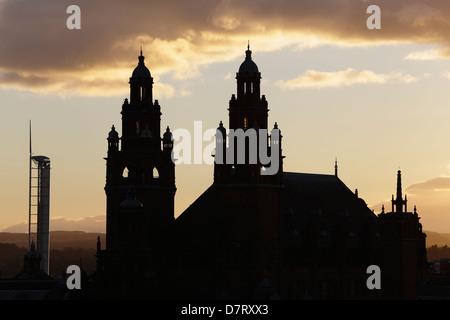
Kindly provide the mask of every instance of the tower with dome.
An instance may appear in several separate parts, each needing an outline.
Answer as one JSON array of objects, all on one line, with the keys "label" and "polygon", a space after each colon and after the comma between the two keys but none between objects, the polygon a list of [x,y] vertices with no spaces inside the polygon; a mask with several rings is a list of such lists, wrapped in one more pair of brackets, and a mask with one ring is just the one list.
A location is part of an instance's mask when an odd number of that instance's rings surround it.
[{"label": "tower with dome", "polygon": [[149,70],[145,64],[141,48],[137,66],[129,79],[130,89],[130,100],[125,99],[122,108],[121,135],[113,124],[107,137],[108,147],[106,162],[106,182],[105,186],[106,200],[106,239],[99,239],[97,246],[97,269],[96,276],[106,293],[113,286],[125,286],[131,288],[139,288],[144,281],[144,275],[152,272],[158,266],[153,262],[160,259],[162,246],[171,239],[171,229],[174,219],[174,199],[176,191],[175,180],[175,166],[171,158],[173,143],[169,126],[161,138],[161,107],[158,101],[153,99],[153,79]]}]

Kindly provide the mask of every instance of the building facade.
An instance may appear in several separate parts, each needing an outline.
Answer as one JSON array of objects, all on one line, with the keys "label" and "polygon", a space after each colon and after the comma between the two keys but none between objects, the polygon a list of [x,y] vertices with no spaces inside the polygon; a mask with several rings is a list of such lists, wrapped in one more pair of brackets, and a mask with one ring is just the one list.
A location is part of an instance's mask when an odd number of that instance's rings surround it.
[{"label": "building facade", "polygon": [[141,50],[138,65],[134,70],[130,79],[130,100],[126,99],[122,106],[122,133],[121,138],[113,125],[108,135],[108,150],[106,159],[106,181],[105,190],[107,202],[106,207],[107,229],[105,248],[102,249],[102,240],[98,240],[97,249],[97,280],[104,291],[116,296],[125,291],[132,293],[136,291],[146,291],[145,284],[159,268],[165,268],[161,264],[166,253],[163,248],[171,239],[171,232],[174,222],[175,166],[171,158],[173,144],[171,130],[167,128],[161,138],[160,122],[162,113],[158,100],[153,100],[153,79],[149,70],[144,63],[144,57]]},{"label": "building facade", "polygon": [[[168,127],[161,138],[160,131],[161,110],[157,100],[153,101],[152,92],[153,80],[141,54],[139,62],[130,79],[130,102],[126,99],[122,107],[122,136],[112,127],[108,137],[108,154],[106,160],[107,233],[105,246],[98,240],[96,277],[100,295],[121,297],[266,299],[352,299],[415,298],[425,275],[426,258],[425,239],[417,212],[408,212],[401,194],[401,176],[398,172],[397,200],[393,201],[394,211],[377,215],[368,208],[365,202],[339,179],[336,162],[334,174],[315,174],[283,172],[282,135],[277,123],[269,126],[268,100],[261,93],[261,75],[249,47],[236,75],[236,92],[229,101],[228,130],[221,120],[217,129],[213,184],[178,217],[174,220],[175,168],[171,158],[173,139]],[[381,270],[381,290],[372,290],[367,287],[367,267],[377,265]],[[268,175],[269,168],[277,169]]]}]

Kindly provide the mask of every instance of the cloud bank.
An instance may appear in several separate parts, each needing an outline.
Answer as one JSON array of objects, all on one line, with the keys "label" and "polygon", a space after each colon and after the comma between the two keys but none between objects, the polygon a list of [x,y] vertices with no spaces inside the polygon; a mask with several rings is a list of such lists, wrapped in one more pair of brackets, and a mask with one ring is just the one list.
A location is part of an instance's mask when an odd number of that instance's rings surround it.
[{"label": "cloud bank", "polygon": [[[403,194],[407,194],[408,204],[408,211],[412,212],[416,204],[417,208],[417,211],[424,229],[444,233],[448,232],[448,227],[450,224],[450,214],[449,210],[450,206],[450,177],[446,176],[441,176],[410,185],[405,188]],[[390,199],[383,202],[372,206],[376,213],[381,213],[381,206],[384,205],[386,212],[391,211],[391,203]]]},{"label": "cloud bank", "polygon": [[418,79],[410,75],[399,72],[394,72],[387,74],[378,74],[369,70],[358,71],[352,68],[348,68],[344,70],[332,72],[324,72],[313,70],[308,70],[303,74],[294,79],[286,81],[280,81],[276,82],[276,85],[283,89],[318,89],[330,87],[335,88],[345,87],[362,84],[372,84],[399,83],[408,83],[417,81]]},{"label": "cloud bank", "polygon": [[[450,3],[446,0],[432,0],[425,2],[418,0],[401,1],[379,0],[375,2],[366,0],[323,0],[309,1],[287,0],[282,1],[262,0],[239,1],[235,0],[160,1],[78,0],[77,4],[81,10],[81,30],[70,30],[66,29],[67,7],[74,3],[64,0],[1,0],[0,5],[0,87],[21,90],[29,90],[40,94],[79,95],[123,95],[124,86],[137,62],[138,49],[143,46],[147,64],[154,75],[169,74],[175,82],[200,76],[202,67],[217,62],[228,61],[242,56],[247,40],[251,38],[252,46],[261,51],[274,51],[290,46],[303,50],[323,45],[331,45],[344,47],[407,43],[431,44],[436,48],[431,51],[411,53],[405,59],[423,60],[436,59],[448,59],[450,55],[449,17]],[[375,3],[381,8],[382,30],[370,30],[366,29],[367,7]],[[174,96],[174,88],[165,83],[155,88],[155,95]]]}]

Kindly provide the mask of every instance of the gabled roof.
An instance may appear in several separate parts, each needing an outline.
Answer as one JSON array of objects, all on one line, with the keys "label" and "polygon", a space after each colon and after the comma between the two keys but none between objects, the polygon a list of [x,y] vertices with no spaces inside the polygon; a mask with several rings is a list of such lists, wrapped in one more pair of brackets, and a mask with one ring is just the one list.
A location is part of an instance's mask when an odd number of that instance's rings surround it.
[{"label": "gabled roof", "polygon": [[[351,222],[352,230],[355,234],[361,231],[364,221],[376,219],[376,215],[368,208],[365,202],[354,193],[335,175],[314,174],[285,172],[283,176],[284,189],[283,194],[283,215],[294,217],[297,223],[297,228],[300,233],[304,230],[309,215],[320,215],[325,223],[325,230],[331,231],[334,227],[338,217],[347,217]],[[212,245],[211,241],[216,237],[214,232],[217,222],[217,207],[221,206],[219,193],[221,189],[212,185],[181,214],[176,220],[176,233],[181,241],[196,246]]]},{"label": "gabled roof", "polygon": [[303,228],[306,220],[309,215],[321,215],[325,222],[325,229],[331,230],[338,216],[346,216],[351,220],[352,230],[360,232],[362,223],[365,218],[371,219],[375,219],[376,215],[368,208],[364,200],[360,198],[345,185],[337,176],[333,175],[298,173],[284,172],[283,179],[285,187],[284,198],[284,213],[296,216],[300,228]]}]

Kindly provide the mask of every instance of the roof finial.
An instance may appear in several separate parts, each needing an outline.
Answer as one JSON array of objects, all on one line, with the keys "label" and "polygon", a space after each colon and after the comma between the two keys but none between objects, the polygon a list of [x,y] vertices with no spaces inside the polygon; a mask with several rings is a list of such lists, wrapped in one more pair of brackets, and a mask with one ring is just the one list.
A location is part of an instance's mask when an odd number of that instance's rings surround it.
[{"label": "roof finial", "polygon": [[145,56],[144,58],[142,50],[142,46],[141,44],[140,51],[140,56],[138,57],[139,61],[139,64],[142,65],[144,64],[144,60]]},{"label": "roof finial", "polygon": [[250,60],[252,59],[251,56],[252,51],[250,49],[250,40],[248,40],[248,44],[247,49],[245,53],[246,53],[246,60]]},{"label": "roof finial", "polygon": [[338,171],[337,156],[335,159],[335,176],[338,177]]},{"label": "roof finial", "polygon": [[396,202],[397,200],[396,208],[398,213],[404,212],[403,211],[403,205],[402,188],[401,177],[401,173],[400,168],[397,173],[397,193]]}]

